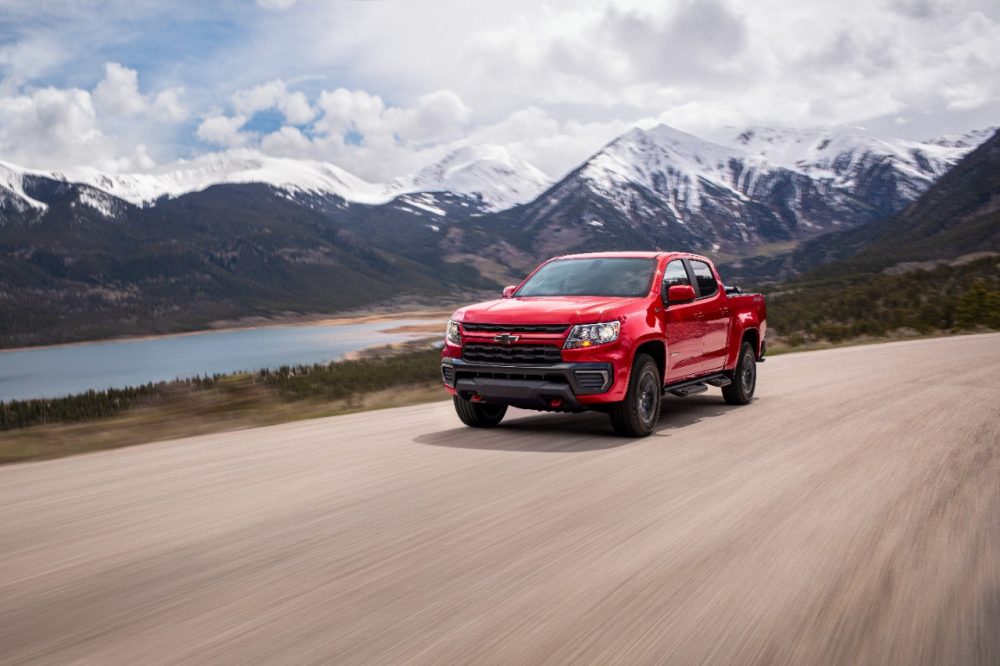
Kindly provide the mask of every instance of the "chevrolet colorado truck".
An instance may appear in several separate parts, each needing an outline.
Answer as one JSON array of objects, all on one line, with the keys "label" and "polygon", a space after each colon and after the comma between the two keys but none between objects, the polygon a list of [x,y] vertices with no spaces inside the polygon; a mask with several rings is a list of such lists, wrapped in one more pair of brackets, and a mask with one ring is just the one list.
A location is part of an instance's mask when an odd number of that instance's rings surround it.
[{"label": "chevrolet colorado truck", "polygon": [[752,400],[756,384],[756,365],[765,355],[766,308],[763,296],[724,286],[712,262],[699,255],[677,252],[612,252],[559,256],[540,265],[520,285],[504,288],[502,298],[458,309],[448,323],[442,354],[441,376],[461,421],[472,428],[498,426],[510,406],[548,411],[606,410],[616,433],[637,438],[651,434],[658,421],[663,393],[687,396],[720,386],[726,403],[743,406]]}]

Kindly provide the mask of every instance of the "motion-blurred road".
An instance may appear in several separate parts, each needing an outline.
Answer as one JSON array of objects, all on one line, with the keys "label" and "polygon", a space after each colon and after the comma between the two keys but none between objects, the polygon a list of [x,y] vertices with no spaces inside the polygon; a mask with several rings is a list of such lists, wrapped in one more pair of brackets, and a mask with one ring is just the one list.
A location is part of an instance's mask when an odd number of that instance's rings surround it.
[{"label": "motion-blurred road", "polygon": [[668,398],[657,435],[640,441],[614,438],[603,415],[542,415],[517,411],[496,431],[461,428],[448,403],[350,415],[0,468],[0,663],[505,663],[1000,664],[1000,335],[976,335],[779,356],[761,366],[757,400],[747,407],[728,407],[717,390],[684,400]]}]

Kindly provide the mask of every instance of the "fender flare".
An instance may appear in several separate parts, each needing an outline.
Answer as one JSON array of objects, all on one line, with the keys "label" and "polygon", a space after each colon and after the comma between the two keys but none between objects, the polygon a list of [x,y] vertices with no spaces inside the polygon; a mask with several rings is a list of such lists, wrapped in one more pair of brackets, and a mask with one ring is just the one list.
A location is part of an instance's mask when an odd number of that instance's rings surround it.
[{"label": "fender flare", "polygon": [[645,345],[652,342],[660,346],[662,350],[662,354],[655,354],[654,359],[658,363],[661,376],[661,381],[665,381],[667,366],[667,360],[669,356],[666,339],[656,333],[649,333],[635,340],[629,351],[628,371],[630,376],[632,366],[634,365],[636,355],[639,353],[639,349]]},{"label": "fender flare", "polygon": [[761,344],[763,339],[760,333],[758,322],[754,322],[750,325],[741,326],[737,332],[738,336],[734,335],[725,367],[726,370],[732,370],[736,365],[743,342],[748,333],[752,333],[756,338],[756,342],[754,352],[756,357],[760,358]]}]

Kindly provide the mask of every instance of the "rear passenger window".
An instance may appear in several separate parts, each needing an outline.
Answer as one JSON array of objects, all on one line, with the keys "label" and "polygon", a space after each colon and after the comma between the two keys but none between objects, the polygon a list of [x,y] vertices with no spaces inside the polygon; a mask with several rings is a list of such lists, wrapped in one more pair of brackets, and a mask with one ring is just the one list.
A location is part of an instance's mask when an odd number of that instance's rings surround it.
[{"label": "rear passenger window", "polygon": [[717,283],[710,267],[704,262],[692,260],[690,263],[692,267],[700,298],[712,295],[716,293],[718,289]]},{"label": "rear passenger window", "polygon": [[682,261],[678,260],[673,260],[667,266],[664,273],[663,284],[667,287],[678,285],[690,285],[691,283]]}]

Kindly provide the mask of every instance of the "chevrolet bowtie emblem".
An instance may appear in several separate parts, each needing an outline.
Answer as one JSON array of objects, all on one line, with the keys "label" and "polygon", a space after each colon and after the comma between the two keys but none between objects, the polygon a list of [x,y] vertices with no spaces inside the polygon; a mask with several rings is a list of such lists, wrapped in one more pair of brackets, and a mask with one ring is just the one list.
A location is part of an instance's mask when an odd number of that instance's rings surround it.
[{"label": "chevrolet bowtie emblem", "polygon": [[494,341],[498,343],[506,345],[510,345],[517,341],[520,336],[516,335],[505,334],[501,334],[494,337]]}]

